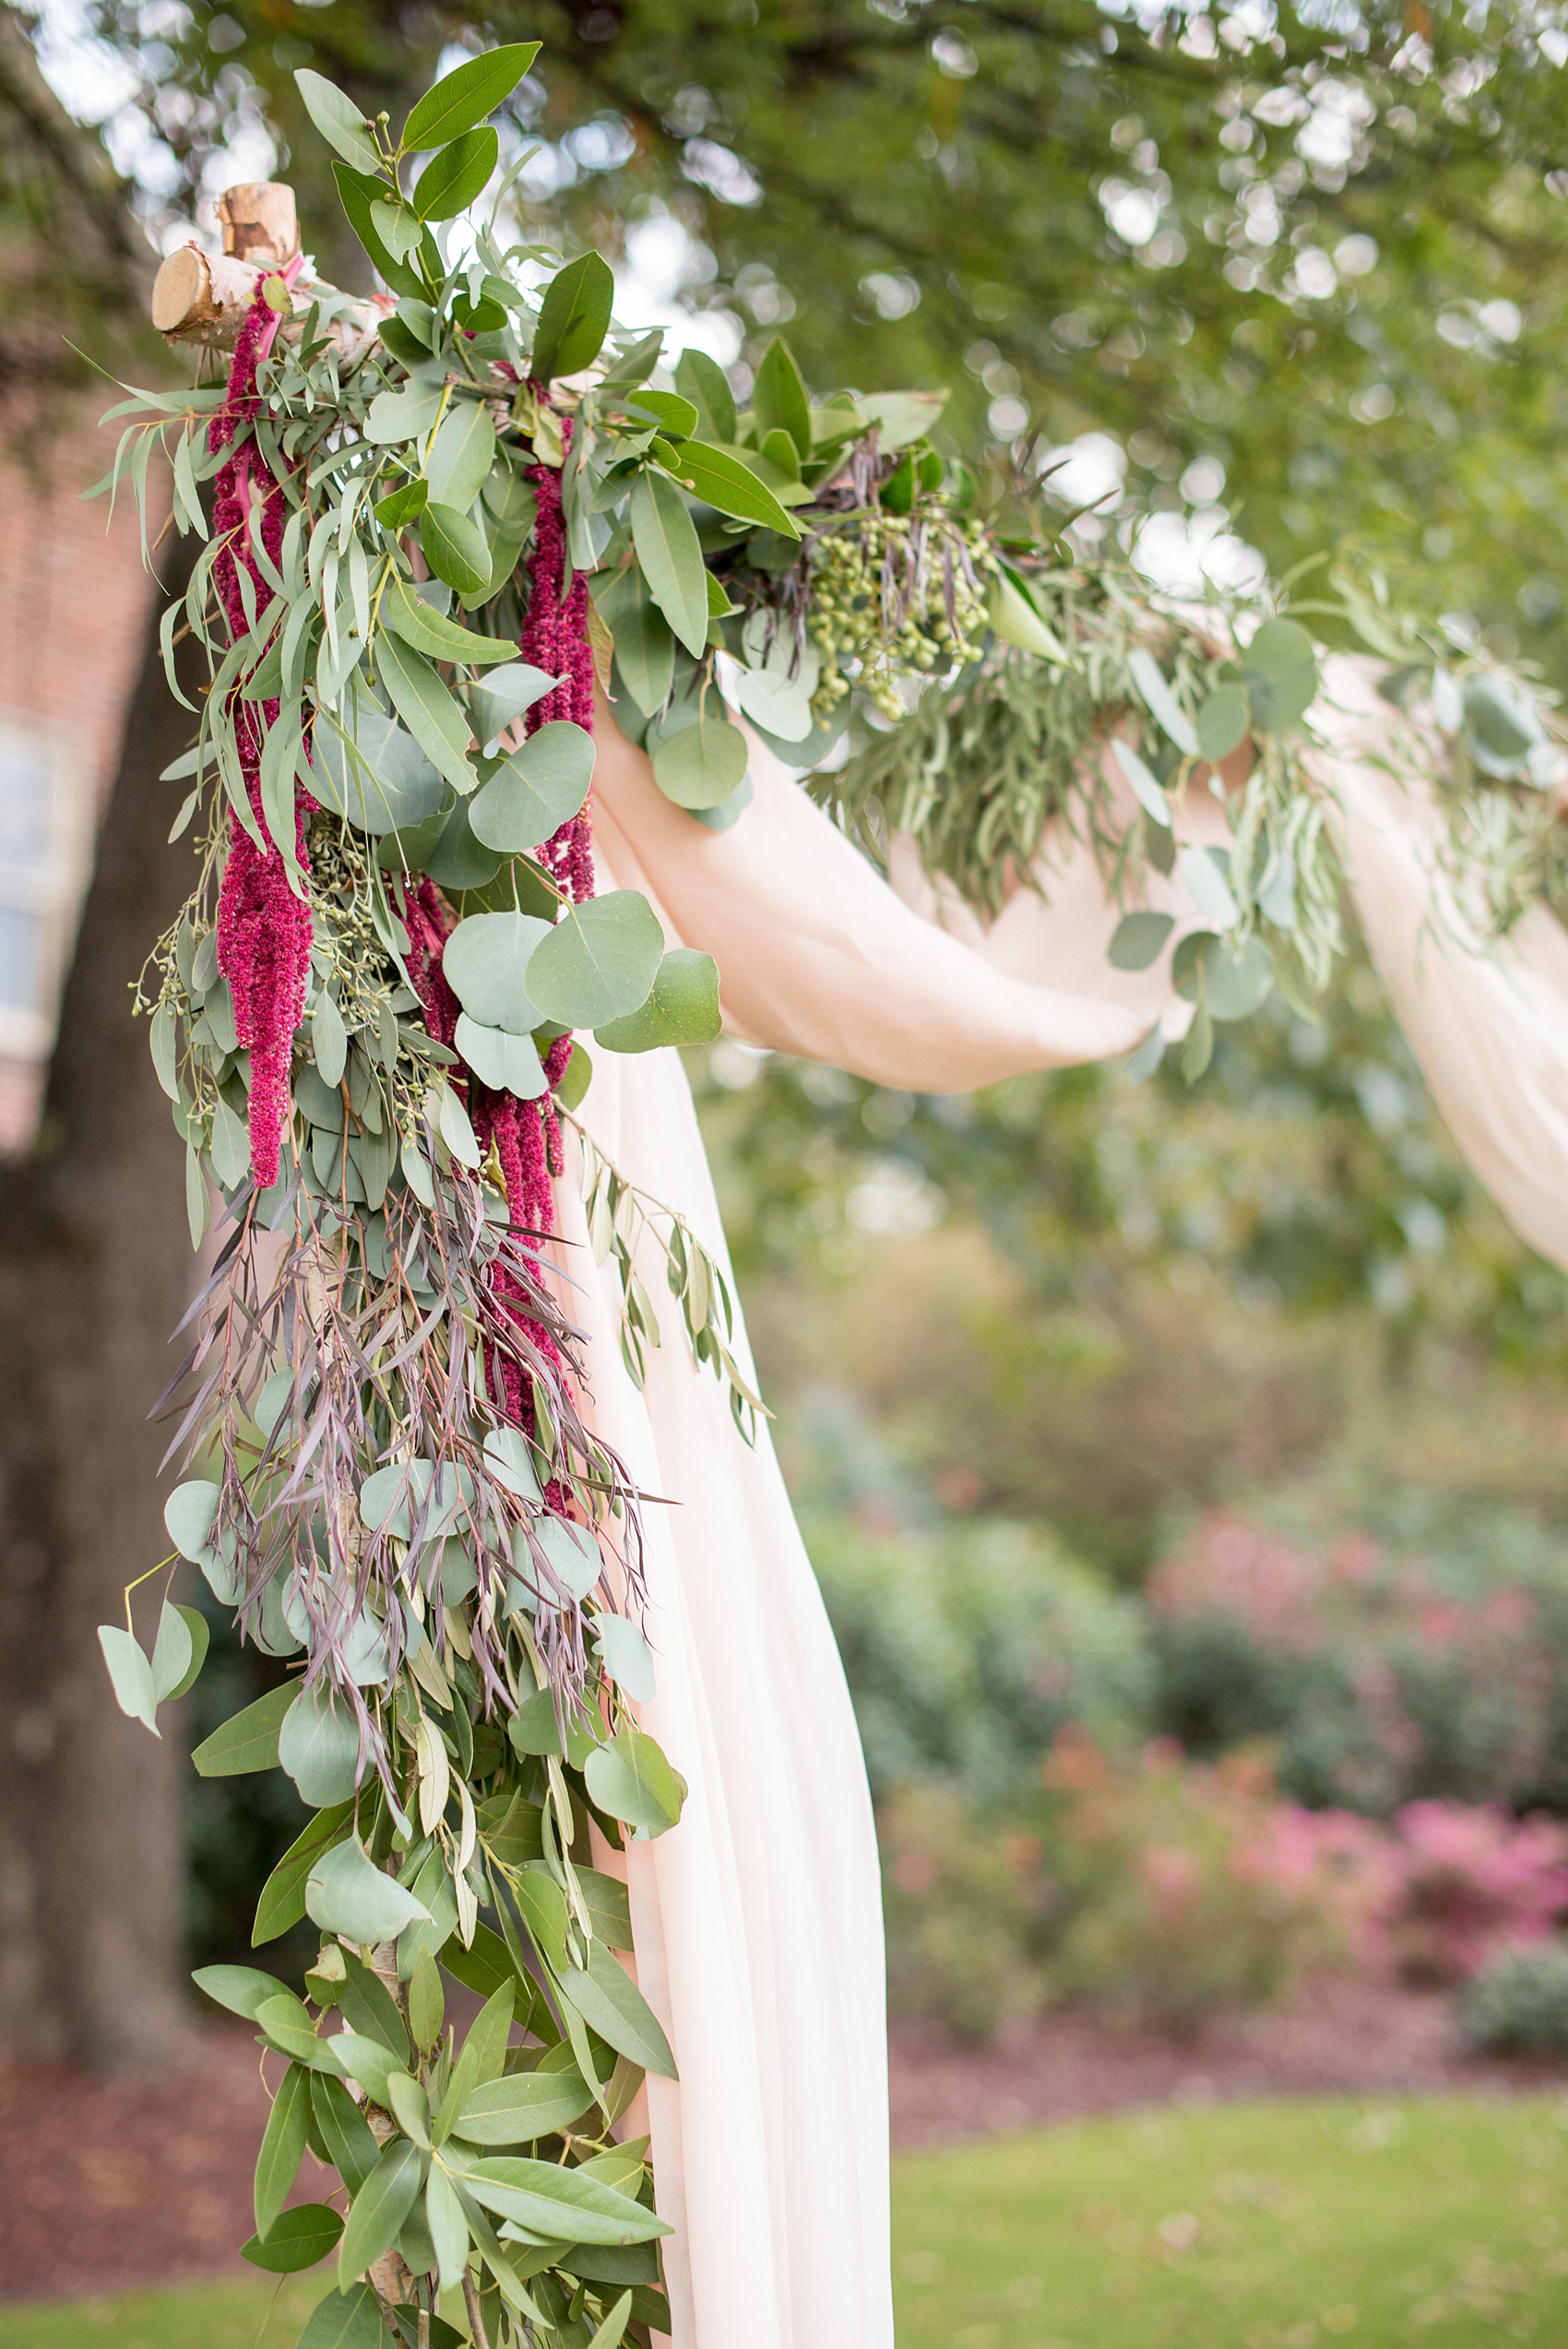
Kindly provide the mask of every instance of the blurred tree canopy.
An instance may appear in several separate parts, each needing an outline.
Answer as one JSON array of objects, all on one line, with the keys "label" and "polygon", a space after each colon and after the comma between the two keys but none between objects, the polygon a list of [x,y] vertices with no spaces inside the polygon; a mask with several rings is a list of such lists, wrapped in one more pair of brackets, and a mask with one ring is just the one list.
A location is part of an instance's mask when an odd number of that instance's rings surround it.
[{"label": "blurred tree canopy", "polygon": [[1124,515],[1229,506],[1277,572],[1354,532],[1373,543],[1431,607],[1470,614],[1505,657],[1518,649],[1568,675],[1562,608],[1562,523],[1568,495],[1561,352],[1568,296],[1568,32],[1552,0],[1307,0],[1179,8],[1118,0],[530,0],[432,6],[429,1],[91,0],[90,21],[137,78],[116,133],[167,215],[226,175],[220,152],[266,117],[327,260],[337,215],[320,142],[304,129],[291,74],[309,64],[342,81],[369,113],[400,110],[449,43],[542,37],[544,54],[515,102],[515,132],[541,144],[524,183],[544,224],[613,250],[639,221],[663,214],[686,233],[687,300],[732,313],[755,351],[782,324],[817,380],[956,382],[955,434],[1060,446],[1094,428],[1117,435],[1129,457]]},{"label": "blurred tree canopy", "polygon": [[[1004,442],[1029,462],[1092,430],[1116,436],[1127,459],[1119,523],[1229,509],[1277,572],[1353,537],[1392,568],[1405,592],[1568,679],[1562,594],[1568,404],[1557,363],[1568,317],[1568,30],[1542,0],[1469,7],[1342,0],[1178,9],[1070,0],[632,0],[445,5],[388,0],[91,0],[89,19],[119,63],[126,95],[106,132],[161,228],[275,146],[323,258],[350,268],[324,147],[303,120],[291,74],[309,64],[345,84],[366,111],[400,113],[451,44],[540,36],[544,53],[514,103],[507,137],[538,149],[521,182],[540,233],[635,255],[642,224],[662,220],[693,309],[724,314],[745,363],[782,327],[818,381],[953,383],[948,426],[961,447]],[[842,1226],[846,1202],[890,1163],[985,1220],[1045,1297],[1111,1279],[1115,1266],[1183,1263],[1288,1308],[1336,1308],[1372,1292],[1395,1330],[1442,1330],[1525,1362],[1555,1353],[1563,1284],[1517,1242],[1467,1174],[1363,967],[1341,988],[1322,1031],[1284,1012],[1231,1031],[1197,1097],[1167,1075],[1137,1093],[1103,1071],[1024,1080],[965,1105],[911,1102],[778,1061],[726,1111],[711,1088],[709,1122],[724,1139],[742,1256],[759,1265]]]}]

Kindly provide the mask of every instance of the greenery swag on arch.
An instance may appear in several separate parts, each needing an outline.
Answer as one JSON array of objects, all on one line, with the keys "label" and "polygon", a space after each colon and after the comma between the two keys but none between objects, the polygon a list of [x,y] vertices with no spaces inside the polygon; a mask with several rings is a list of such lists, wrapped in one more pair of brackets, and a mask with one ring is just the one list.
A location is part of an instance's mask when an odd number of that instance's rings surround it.
[{"label": "greenery swag on arch", "polygon": [[[225,1233],[172,1400],[187,1476],[168,1504],[170,1538],[261,1647],[302,1668],[197,1749],[206,1773],[284,1769],[315,1815],[261,1894],[258,1947],[308,1915],[324,1936],[304,2001],[261,1970],[218,1966],[197,1979],[285,2062],[256,2169],[255,2263],[285,2273],[335,2257],[338,2282],[306,2326],[303,2349],[462,2341],[438,2303],[460,2288],[472,2342],[602,2349],[668,2329],[647,2140],[614,2137],[646,2071],[673,2072],[663,2033],[613,1953],[632,1948],[624,1888],[590,1864],[589,1823],[613,1846],[676,1826],[685,1787],[636,1715],[656,1671],[641,1626],[638,1494],[580,1410],[580,1340],[540,1277],[537,1253],[594,1050],[639,1052],[718,1033],[718,972],[705,954],[671,949],[636,891],[594,896],[587,831],[596,678],[669,799],[708,828],[745,819],[749,722],[874,856],[899,829],[984,912],[1059,819],[1084,835],[1133,904],[1111,949],[1123,968],[1153,961],[1171,924],[1135,907],[1144,871],[1182,874],[1207,924],[1179,948],[1174,980],[1195,1008],[1182,1066],[1201,1074],[1216,1021],[1322,989],[1339,943],[1333,843],[1301,748],[1318,670],[1312,637],[1280,607],[1248,613],[1228,652],[1127,567],[1081,564],[938,446],[939,394],[811,394],[783,341],[768,350],[744,411],[717,364],[691,351],[660,384],[660,338],[613,325],[610,268],[591,252],[564,266],[519,237],[491,115],[535,61],[527,44],[471,58],[419,101],[397,143],[318,75],[298,77],[353,227],[389,292],[367,304],[311,280],[294,252],[248,272],[228,379],[174,399],[135,391],[113,472],[144,502],[153,448],[171,459],[176,526],[204,545],[162,643],[194,633],[210,666],[176,829],[196,828],[198,884],[143,974],[155,1065],[186,1144],[192,1240],[220,1195]],[[1456,862],[1483,869],[1495,920],[1562,888],[1550,796],[1558,723],[1539,697],[1344,581],[1336,608],[1390,664],[1390,698],[1436,693]],[[731,1350],[732,1306],[719,1269],[679,1219],[641,1196],[582,1136],[591,1240],[621,1273],[624,1359],[639,1381],[660,1325],[631,1260],[638,1234],[654,1234],[694,1359],[723,1379],[743,1435],[761,1409]],[[146,1646],[127,1622],[100,1634],[119,1702],[148,1723],[201,1669],[204,1620],[167,1596]],[[1247,745],[1228,851],[1176,849],[1172,805]],[[283,2209],[307,2145],[342,2182],[334,2202]],[[445,2023],[442,1971],[485,1999],[461,2044]],[[1130,826],[1114,816],[1108,757],[1138,804]]]}]

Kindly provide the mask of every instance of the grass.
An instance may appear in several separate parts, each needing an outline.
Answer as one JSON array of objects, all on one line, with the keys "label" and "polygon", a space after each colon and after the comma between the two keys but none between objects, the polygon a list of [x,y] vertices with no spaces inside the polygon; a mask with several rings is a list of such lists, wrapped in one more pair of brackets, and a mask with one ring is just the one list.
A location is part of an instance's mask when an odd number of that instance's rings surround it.
[{"label": "grass", "polygon": [[[1568,2349],[1568,2101],[1538,2098],[1495,2103],[1453,2098],[1371,2105],[1344,2101],[1238,2106],[1089,2122],[992,2143],[900,2158],[895,2182],[895,2264],[899,2349],[1469,2349],[1517,2340]],[[243,2282],[0,2312],[0,2349],[290,2349],[324,2283],[306,2277],[283,2287]]]},{"label": "grass", "polygon": [[1568,2102],[1434,2099],[1373,2105],[1344,2101],[1227,2107],[1085,2123],[1015,2140],[902,2160],[894,2208],[899,2349],[1332,2349],[1339,2338],[1351,2349],[1458,2349],[1517,2338],[1555,2349],[1568,2343]]}]

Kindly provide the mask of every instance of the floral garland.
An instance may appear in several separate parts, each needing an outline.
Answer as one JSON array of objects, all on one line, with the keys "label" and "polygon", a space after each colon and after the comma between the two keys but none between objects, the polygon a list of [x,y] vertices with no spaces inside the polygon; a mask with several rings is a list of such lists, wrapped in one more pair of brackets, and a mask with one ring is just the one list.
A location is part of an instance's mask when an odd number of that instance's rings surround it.
[{"label": "floral garland", "polygon": [[[169,1401],[186,1476],[168,1503],[170,1538],[258,1646],[300,1668],[196,1751],[207,1774],[283,1768],[315,1815],[261,1893],[257,1947],[309,1916],[324,1937],[304,1999],[257,1968],[209,1967],[196,1978],[281,2064],[256,2173],[255,2263],[276,2273],[337,2261],[303,2344],[613,2346],[669,2330],[647,2140],[615,2137],[646,2072],[673,2073],[665,2035],[614,1953],[632,1947],[625,1889],[592,1854],[675,1826],[685,1787],[635,1712],[655,1684],[643,1630],[638,1494],[584,1413],[582,1342],[541,1271],[563,1140],[600,1050],[638,1052],[718,1034],[718,972],[706,954],[671,949],[639,894],[595,894],[588,816],[596,683],[671,800],[708,828],[744,819],[749,750],[737,710],[874,854],[900,829],[984,911],[1060,817],[1089,837],[1119,887],[1175,863],[1174,800],[1250,740],[1229,853],[1179,852],[1207,926],[1178,950],[1175,982],[1197,1006],[1187,1066],[1201,1067],[1213,1020],[1324,983],[1338,942],[1330,835],[1300,749],[1317,674],[1312,638],[1277,612],[1228,655],[1130,573],[999,537],[968,475],[932,444],[942,400],[927,394],[811,396],[785,343],[773,343],[742,414],[719,367],[692,352],[657,385],[660,339],[614,328],[607,264],[588,253],[538,286],[538,250],[500,241],[511,168],[484,222],[451,231],[491,185],[500,152],[489,117],[534,61],[529,44],[469,59],[419,101],[396,144],[317,75],[299,76],[350,221],[390,292],[367,310],[293,264],[258,277],[226,381],[173,399],[135,391],[110,482],[144,491],[153,443],[171,457],[176,525],[203,543],[162,641],[194,635],[209,663],[178,829],[198,826],[198,886],[142,980],[154,1062],[185,1142],[193,1241],[220,1196],[225,1235]],[[762,1408],[731,1352],[733,1311],[720,1271],[676,1215],[642,1195],[581,1135],[590,1239],[621,1275],[624,1360],[637,1381],[661,1332],[633,1250],[659,1249],[695,1361],[722,1379],[743,1435]],[[1543,888],[1543,853],[1522,853],[1549,724],[1538,698],[1403,635],[1395,692],[1444,678],[1469,760],[1453,805],[1494,847],[1497,917]],[[201,1669],[205,1618],[167,1598],[146,1647],[127,1622],[101,1635],[119,1702],[149,1725]],[[1154,960],[1170,924],[1133,910],[1111,949],[1126,968]],[[307,2145],[341,2180],[332,2201],[284,2208]],[[461,2040],[445,2023],[443,1972],[485,1999]],[[1106,745],[1140,808],[1130,828],[1112,817]],[[439,2311],[460,2290],[468,2336]]]}]

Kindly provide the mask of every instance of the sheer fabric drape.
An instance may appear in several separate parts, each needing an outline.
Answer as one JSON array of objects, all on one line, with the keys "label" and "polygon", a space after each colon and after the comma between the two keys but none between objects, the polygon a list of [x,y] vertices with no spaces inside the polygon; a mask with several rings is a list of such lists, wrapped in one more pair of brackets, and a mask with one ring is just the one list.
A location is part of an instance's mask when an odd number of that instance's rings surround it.
[{"label": "sheer fabric drape", "polygon": [[[873,1828],[858,1737],[836,1649],[766,1433],[752,1450],[737,1436],[718,1382],[692,1366],[672,1310],[640,1394],[619,1357],[615,1278],[592,1267],[575,1164],[559,1187],[557,1261],[588,1340],[594,1413],[647,1494],[649,1622],[659,1687],[644,1716],[692,1788],[679,1828],[626,1854],[640,1982],[670,2034],[682,2077],[647,2089],[660,2207],[677,2229],[665,2249],[677,2349],[890,2349],[885,2044],[880,1899]],[[989,928],[923,876],[908,844],[896,845],[890,887],[757,745],[754,803],[731,831],[709,833],[667,801],[603,710],[594,799],[600,886],[643,888],[677,942],[715,955],[729,1031],[754,1043],[833,1063],[883,1084],[937,1093],[1123,1052],[1173,1011],[1167,955],[1149,972],[1115,973],[1104,957],[1116,919],[1087,852],[1067,841],[1047,849],[1046,897],[1020,888]],[[1529,1240],[1568,1263],[1568,940],[1543,913],[1498,956],[1431,932],[1436,817],[1421,793],[1402,791],[1375,763],[1382,709],[1356,663],[1334,662],[1319,712],[1359,912],[1403,1025],[1471,1163]],[[627,1177],[685,1217],[722,1261],[724,1240],[684,1074],[676,1054],[599,1055],[582,1121]],[[1186,838],[1223,837],[1221,811],[1200,793],[1181,820]],[[1183,930],[1197,918],[1175,879],[1150,889]],[[666,1294],[658,1262],[639,1265],[649,1295]]]}]

